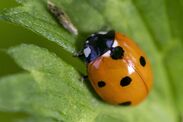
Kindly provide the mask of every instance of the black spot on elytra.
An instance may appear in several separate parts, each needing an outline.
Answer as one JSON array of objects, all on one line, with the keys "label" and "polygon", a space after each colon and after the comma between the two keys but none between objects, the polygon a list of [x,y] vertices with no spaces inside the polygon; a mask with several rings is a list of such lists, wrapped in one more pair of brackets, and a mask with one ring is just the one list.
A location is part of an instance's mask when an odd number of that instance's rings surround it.
[{"label": "black spot on elytra", "polygon": [[120,82],[120,84],[122,87],[127,86],[131,83],[132,79],[128,76],[124,77],[123,77]]},{"label": "black spot on elytra", "polygon": [[146,64],[146,63],[145,59],[142,55],[139,60],[140,60],[140,64],[144,67]]},{"label": "black spot on elytra", "polygon": [[98,87],[100,87],[100,88],[105,86],[107,84],[103,81],[98,81]]},{"label": "black spot on elytra", "polygon": [[115,60],[118,59],[122,59],[124,55],[124,51],[122,47],[118,46],[116,47],[111,49],[111,54],[110,54],[113,60],[114,58]]},{"label": "black spot on elytra", "polygon": [[131,102],[129,101],[121,103],[118,105],[127,106],[131,105]]}]

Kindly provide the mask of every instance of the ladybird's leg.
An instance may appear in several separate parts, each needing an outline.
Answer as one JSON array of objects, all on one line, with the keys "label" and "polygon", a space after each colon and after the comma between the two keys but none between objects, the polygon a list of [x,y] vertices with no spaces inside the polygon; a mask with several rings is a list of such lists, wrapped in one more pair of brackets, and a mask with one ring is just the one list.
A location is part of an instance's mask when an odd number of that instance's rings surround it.
[{"label": "ladybird's leg", "polygon": [[83,81],[89,80],[88,79],[88,75],[86,75],[82,77]]},{"label": "ladybird's leg", "polygon": [[81,76],[79,80],[83,83],[86,81],[88,81],[88,75],[81,75]]},{"label": "ladybird's leg", "polygon": [[89,80],[88,77],[88,75],[83,75],[81,79],[82,84],[83,83]]},{"label": "ladybird's leg", "polygon": [[83,57],[84,55],[83,50],[80,50],[80,51],[73,54],[74,57]]}]

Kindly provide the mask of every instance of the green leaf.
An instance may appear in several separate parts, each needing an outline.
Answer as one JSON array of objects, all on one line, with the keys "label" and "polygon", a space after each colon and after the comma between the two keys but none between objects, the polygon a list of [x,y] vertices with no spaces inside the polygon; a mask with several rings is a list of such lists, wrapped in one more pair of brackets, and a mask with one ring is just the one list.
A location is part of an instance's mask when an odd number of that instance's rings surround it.
[{"label": "green leaf", "polygon": [[[23,44],[23,45],[13,48],[9,50],[9,54],[12,55],[16,62],[22,67],[26,70],[29,71],[36,81],[39,88],[42,93],[35,101],[33,97],[30,98],[34,100],[32,101],[28,101],[35,106],[36,110],[33,111],[36,112],[46,115],[44,116],[54,117],[59,120],[76,121],[81,121],[79,120],[85,121],[89,120],[92,118],[86,116],[95,114],[94,111],[91,111],[90,100],[91,102],[91,96],[88,92],[85,86],[82,82],[78,80],[82,78],[80,76],[74,68],[70,66],[61,60],[54,54],[49,53],[48,50],[44,49],[31,45],[27,45]],[[23,58],[20,57],[25,57]],[[68,115],[73,115],[71,116]]]},{"label": "green leaf", "polygon": [[[61,46],[65,49],[70,52],[74,52],[75,50],[74,46],[76,42],[76,37],[75,37],[68,33],[65,29],[61,27],[48,11],[47,9],[47,5],[46,1],[42,0],[36,0],[28,1],[30,0],[25,1],[23,0],[18,2],[23,3],[23,6],[6,10],[4,10],[1,14],[0,18],[1,18],[8,21],[19,24],[29,29],[42,35],[48,39],[56,43]],[[82,1],[82,7],[81,5],[79,10],[78,7],[79,4],[76,0],[75,2],[71,4],[68,2],[60,1],[59,5],[64,5],[64,8],[68,8],[72,8],[72,10],[70,9],[69,16],[71,13],[71,16],[77,14],[74,12],[79,12],[80,16],[81,17],[74,16],[71,18],[76,26],[78,24],[81,23],[86,23],[78,27],[79,31],[87,33],[93,31],[95,31],[97,27],[99,29],[103,27],[104,21],[102,17],[93,7],[89,6],[85,0]],[[93,24],[93,16],[94,14],[96,18],[95,20],[96,22],[94,26]],[[88,13],[87,16],[84,14],[86,14],[86,9]],[[66,10],[67,13],[69,9]],[[86,16],[85,18],[82,16]]]},{"label": "green leaf", "polygon": [[[137,120],[140,122],[143,121],[154,121],[154,117],[158,118],[156,121],[160,122],[163,121],[171,122],[176,120],[176,113],[172,105],[168,102],[162,102],[162,98],[158,97],[159,93],[153,91],[148,100],[147,100],[142,104],[136,107],[132,107],[126,108],[118,106],[109,105],[104,102],[100,101],[96,96],[92,94],[92,88],[88,87],[88,83],[86,83],[79,81],[81,77],[74,68],[64,62],[54,54],[45,49],[32,45],[26,45],[24,44],[10,49],[8,52],[22,68],[30,72],[36,83],[36,89],[31,89],[36,92],[35,97],[31,95],[31,102],[29,99],[27,102],[35,107],[29,106],[24,106],[23,102],[25,98],[21,99],[20,103],[13,102],[6,105],[3,103],[9,101],[3,98],[2,100],[6,100],[1,104],[6,107],[11,109],[15,106],[16,107],[20,107],[24,110],[25,109],[32,114],[40,114],[41,116],[50,117],[54,118],[58,120],[69,121],[94,121],[98,122],[105,121],[135,121],[137,117],[141,114],[146,114]],[[14,96],[15,101],[17,99],[16,95],[10,95],[10,99]],[[24,90],[20,89],[20,93],[24,93],[26,86]],[[30,97],[26,92],[25,97]],[[1,87],[5,87],[4,86],[0,84]],[[1,94],[5,93],[0,91]],[[12,94],[12,91],[9,92]],[[17,87],[20,85],[16,85]]]},{"label": "green leaf", "polygon": [[[181,43],[180,45],[176,46],[176,48],[174,48],[168,51],[168,55],[166,55],[164,60],[166,64],[167,71],[169,79],[171,80],[170,83],[172,85],[172,89],[175,100],[176,98],[177,103],[176,105],[181,113],[183,113],[183,98],[182,96],[183,90],[182,91],[183,86],[182,79],[183,67],[182,63],[183,59],[183,53],[182,55],[183,50],[182,45],[181,47]],[[175,57],[176,58],[171,58],[171,57]]]},{"label": "green leaf", "polygon": [[32,30],[33,31],[41,34],[50,40],[51,40],[61,45],[66,49],[70,51],[74,51],[74,46],[73,48],[74,42],[74,37],[70,36],[64,29],[59,26],[59,25],[48,12],[46,8],[46,3],[45,3],[42,1],[33,0],[31,3],[31,4],[28,2],[24,3],[24,6],[22,6],[15,8],[9,9],[3,12],[2,11],[2,16],[1,18],[24,26],[27,28]]},{"label": "green leaf", "polygon": [[[34,110],[31,109],[39,109],[35,107],[37,106],[32,106],[33,101],[35,102],[39,100],[40,100],[39,95],[42,94],[37,84],[32,76],[28,73],[19,73],[21,74],[16,74],[11,76],[7,76],[3,78],[0,78],[0,87],[1,85],[0,94],[1,97],[0,102],[0,111],[1,109],[0,116],[0,120],[4,122],[18,121],[19,122],[24,121],[28,122],[31,121],[38,122],[42,121],[47,122],[54,122],[54,120],[52,118],[37,116],[41,114],[34,112],[29,112]],[[32,113],[31,114],[30,116],[28,113]],[[7,90],[10,89],[12,90]],[[12,92],[7,92],[10,91]],[[24,112],[25,112],[27,113],[23,113]]]},{"label": "green leaf", "polygon": [[[21,111],[26,112],[33,116],[40,116],[40,118],[54,118],[54,120],[63,121],[112,122],[136,122],[160,122],[164,121],[169,122],[178,122],[183,112],[183,84],[181,75],[183,71],[183,38],[182,34],[183,30],[182,24],[183,18],[182,14],[183,10],[183,5],[181,1],[177,0],[172,1],[170,0],[110,0],[101,1],[97,0],[81,0],[77,1],[67,0],[53,0],[54,3],[63,9],[69,16],[79,31],[79,36],[76,37],[69,33],[61,26],[57,22],[47,10],[45,0],[18,0],[22,5],[16,8],[8,9],[0,13],[0,18],[23,26],[33,31],[42,35],[51,41],[56,43],[67,51],[71,53],[81,48],[81,40],[85,40],[87,34],[100,30],[105,27],[114,29],[124,33],[135,40],[140,46],[146,52],[152,63],[154,78],[154,83],[153,90],[145,101],[136,107],[125,107],[109,105],[99,99],[88,82],[82,82],[80,74],[77,71],[85,73],[84,67],[80,69],[80,64],[74,61],[65,60],[63,55],[60,58],[46,49],[33,45],[22,45],[9,49],[8,53],[12,56],[19,66],[30,73],[27,80],[26,77],[22,82],[18,80],[20,76],[13,76],[11,80],[4,82],[4,78],[0,80],[0,110],[7,111]],[[35,94],[30,94],[31,91]],[[31,86],[29,77],[31,79]]]},{"label": "green leaf", "polygon": [[[0,120],[4,122],[58,122],[52,118],[44,117],[42,117],[37,115],[33,116],[35,115],[29,115],[25,113],[21,112],[0,112]],[[16,74],[15,77],[17,77]],[[8,81],[8,78],[7,79]]]}]

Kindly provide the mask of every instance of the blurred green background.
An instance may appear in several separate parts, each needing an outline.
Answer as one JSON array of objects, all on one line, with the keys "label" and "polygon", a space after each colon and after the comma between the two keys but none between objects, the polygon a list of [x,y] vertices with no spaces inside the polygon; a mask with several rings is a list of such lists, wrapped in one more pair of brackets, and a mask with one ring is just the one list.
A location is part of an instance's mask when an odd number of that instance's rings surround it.
[{"label": "blurred green background", "polygon": [[[20,26],[10,23],[2,21],[0,21],[0,49],[4,49],[24,42],[27,43],[35,44],[39,46],[48,48],[51,52],[56,52],[58,53],[55,53],[61,57],[61,55],[59,55],[59,51],[62,51],[61,47],[56,44],[49,41],[43,37],[36,34]],[[3,76],[16,73],[23,70],[10,58],[11,57],[0,51],[0,77]],[[11,119],[13,119],[25,117],[29,117],[29,115],[24,114],[20,113],[16,113],[10,112],[12,113],[4,112],[0,112],[0,122],[3,121],[11,121]],[[19,5],[14,1],[16,0],[9,0],[5,1],[1,0],[0,3],[0,10],[2,10],[5,8],[9,8]],[[161,86],[162,84],[157,82],[159,82],[159,77],[156,77],[156,87],[153,89],[157,88],[155,94],[154,93],[155,98],[159,96],[161,100],[161,90],[164,91],[160,88],[163,88],[167,86]],[[172,71],[176,71],[176,67],[175,69],[173,64],[172,66],[170,61],[171,68],[175,70],[170,70],[169,74],[171,75],[175,72]],[[179,85],[175,85],[174,89],[169,92],[175,92],[177,87],[181,88],[181,84]],[[163,41],[167,41],[168,43],[168,40],[166,40],[162,39],[162,47],[167,47],[163,45]],[[172,20],[172,22],[176,27],[177,22]],[[176,75],[172,77],[171,81],[175,80],[172,78],[177,78],[177,75]],[[179,13],[174,12],[175,16],[179,16]],[[163,106],[165,101],[162,101],[162,108],[167,106]],[[180,91],[179,98],[181,99],[183,98],[180,98],[182,89]],[[157,99],[153,99],[148,101],[152,102]],[[172,31],[178,31],[182,32],[182,30],[176,30],[176,29]],[[154,105],[153,109],[155,108],[156,110],[156,104],[152,104]],[[164,95],[168,98],[172,96],[170,94],[170,96]],[[154,112],[154,116],[159,113]],[[67,59],[67,63],[69,60],[69,58],[64,58]],[[143,113],[145,114],[141,113],[143,115],[146,114],[146,111]],[[155,31],[159,32],[157,28],[157,31],[155,28]],[[155,62],[157,61],[154,58],[154,62]],[[154,63],[153,67],[157,64]],[[157,67],[152,68],[157,68],[158,71],[158,64]],[[170,18],[174,18],[171,15]],[[64,54],[65,57],[68,54]],[[166,118],[164,115],[162,118]],[[156,75],[159,76],[158,72]],[[154,32],[149,32],[150,34]],[[146,45],[143,46],[146,48]],[[55,47],[59,47],[60,48],[55,48]],[[155,23],[155,25],[157,24],[159,23]],[[160,34],[158,33],[158,35],[162,35]],[[149,58],[153,58],[155,57],[151,57]],[[157,102],[160,103],[161,106],[161,102]],[[146,109],[145,107],[144,110],[147,110]],[[171,110],[169,111],[173,111],[173,109]],[[171,13],[168,14],[172,15]],[[137,115],[138,117],[138,114],[134,114]],[[150,21],[150,22],[154,23],[151,21]],[[173,40],[170,41],[173,42]],[[174,51],[175,50],[171,51],[174,52]],[[182,69],[179,70],[182,71]],[[179,74],[181,74],[180,71]],[[152,116],[148,117],[151,118],[151,117]],[[135,116],[134,119],[136,119]],[[134,25],[136,24],[135,22]],[[176,55],[176,50],[175,53]],[[72,64],[74,63],[69,63]]]},{"label": "blurred green background", "polygon": [[[14,24],[3,21],[0,21],[0,48],[6,48],[16,44],[23,41],[28,41],[33,40],[38,38],[40,37],[35,37],[35,34],[21,27]],[[0,52],[0,76],[8,75],[9,73],[13,73],[18,71],[19,70],[20,70],[18,66],[12,61],[14,60],[10,60],[10,57],[1,51]],[[17,2],[16,4],[15,0],[1,0],[0,3],[0,10],[3,10],[5,8],[9,8],[17,6]],[[17,36],[18,35],[20,36]]]}]

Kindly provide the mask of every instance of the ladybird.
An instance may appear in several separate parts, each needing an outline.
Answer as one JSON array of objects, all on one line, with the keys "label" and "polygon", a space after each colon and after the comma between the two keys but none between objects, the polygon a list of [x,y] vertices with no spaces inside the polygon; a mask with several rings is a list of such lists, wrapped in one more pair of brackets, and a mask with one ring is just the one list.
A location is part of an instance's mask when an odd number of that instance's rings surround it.
[{"label": "ladybird", "polygon": [[86,62],[87,66],[88,78],[96,92],[102,99],[108,103],[116,105],[136,105],[142,101],[148,94],[151,89],[152,85],[152,71],[150,66],[150,62],[145,54],[135,43],[135,42],[130,39],[122,34],[113,30],[110,31],[94,33],[88,37],[84,45],[83,52]]}]

